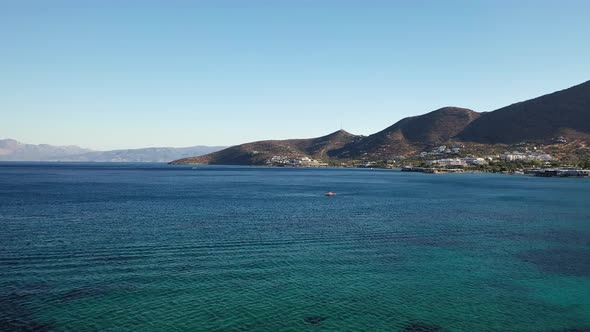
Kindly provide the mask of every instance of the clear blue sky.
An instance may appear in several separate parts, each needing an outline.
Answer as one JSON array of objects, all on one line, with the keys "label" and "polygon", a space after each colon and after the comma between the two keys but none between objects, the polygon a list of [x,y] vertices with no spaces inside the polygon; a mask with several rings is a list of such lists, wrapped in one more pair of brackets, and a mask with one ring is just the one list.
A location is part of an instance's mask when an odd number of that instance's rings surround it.
[{"label": "clear blue sky", "polygon": [[321,136],[341,128],[357,134],[372,134],[407,116],[418,115],[450,104],[484,112],[590,80],[590,0],[519,1],[368,1],[239,0],[231,1],[120,1],[0,0],[0,138],[12,138],[29,143],[74,144],[97,149],[106,149],[157,146],[226,145],[256,140]]}]

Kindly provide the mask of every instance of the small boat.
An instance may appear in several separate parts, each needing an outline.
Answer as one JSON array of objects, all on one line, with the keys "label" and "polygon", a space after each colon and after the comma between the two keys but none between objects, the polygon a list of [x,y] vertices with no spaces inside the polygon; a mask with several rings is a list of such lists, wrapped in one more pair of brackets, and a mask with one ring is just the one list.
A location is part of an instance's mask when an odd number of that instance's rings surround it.
[{"label": "small boat", "polygon": [[330,192],[332,191],[325,193],[325,196],[330,196],[328,197],[332,196],[336,196],[336,193],[334,192]]}]

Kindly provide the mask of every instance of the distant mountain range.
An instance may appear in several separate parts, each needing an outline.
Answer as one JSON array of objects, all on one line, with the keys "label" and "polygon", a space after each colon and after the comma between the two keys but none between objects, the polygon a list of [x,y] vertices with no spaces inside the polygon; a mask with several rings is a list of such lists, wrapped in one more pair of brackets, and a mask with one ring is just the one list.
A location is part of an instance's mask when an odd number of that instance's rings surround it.
[{"label": "distant mountain range", "polygon": [[0,161],[65,161],[88,162],[167,162],[177,159],[192,156],[206,154],[220,150],[226,147],[197,146],[181,148],[161,147],[104,151],[96,151],[75,146],[56,146],[44,144],[35,145],[33,144],[24,144],[12,139],[0,140]]},{"label": "distant mountain range", "polygon": [[454,107],[446,107],[423,115],[405,118],[385,129],[369,136],[357,136],[341,130],[319,138],[303,139],[259,141],[235,146],[206,155],[175,160],[172,164],[227,164],[260,165],[273,156],[308,157],[320,160],[371,160],[386,159],[395,156],[411,156],[444,144],[464,146],[482,151],[492,151],[499,146],[507,148],[525,141],[548,146],[555,145],[558,136],[560,142],[570,142],[570,144],[556,147],[555,151],[589,154],[590,136],[590,80],[574,87],[515,104],[490,112],[479,113],[469,109]]}]

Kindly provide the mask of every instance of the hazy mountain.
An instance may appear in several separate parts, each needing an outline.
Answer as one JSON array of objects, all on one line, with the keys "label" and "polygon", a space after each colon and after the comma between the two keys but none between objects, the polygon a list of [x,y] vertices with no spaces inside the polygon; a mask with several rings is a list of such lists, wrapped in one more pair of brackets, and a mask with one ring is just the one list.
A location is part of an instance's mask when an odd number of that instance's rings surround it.
[{"label": "hazy mountain", "polygon": [[547,141],[561,135],[568,136],[578,134],[586,135],[590,134],[590,81],[567,89],[515,104],[484,114],[478,119],[474,121],[459,134],[458,138],[462,140],[483,143],[516,143],[522,141]]},{"label": "hazy mountain", "polygon": [[35,145],[33,144],[24,144],[12,139],[0,140],[0,160],[5,161],[32,161],[55,160],[61,159],[70,156],[89,152],[93,150],[83,148],[76,146],[55,146],[44,144]]},{"label": "hazy mountain", "polygon": [[353,135],[343,130],[340,130],[328,135],[316,138],[304,139],[276,140],[261,141],[230,147],[226,149],[203,156],[182,159],[172,162],[175,164],[216,164],[239,165],[260,165],[264,164],[266,160],[276,155],[291,157],[300,157],[307,156],[318,159],[323,159],[327,156],[327,152],[341,147],[354,141],[361,138],[362,136]]},{"label": "hazy mountain", "polygon": [[105,151],[95,151],[74,146],[55,146],[44,144],[37,145],[31,144],[24,144],[11,139],[0,140],[0,161],[86,161],[90,162],[94,161],[99,162],[167,162],[185,157],[205,154],[217,151],[225,147],[220,147],[198,146],[182,148],[159,147],[151,148],[132,149]]},{"label": "hazy mountain", "polygon": [[105,151],[94,151],[78,155],[70,156],[61,160],[65,161],[84,161],[107,162],[168,162],[174,160],[191,156],[201,155],[211,153],[226,147],[195,146],[193,147],[178,148],[164,147],[160,147],[132,149]]}]

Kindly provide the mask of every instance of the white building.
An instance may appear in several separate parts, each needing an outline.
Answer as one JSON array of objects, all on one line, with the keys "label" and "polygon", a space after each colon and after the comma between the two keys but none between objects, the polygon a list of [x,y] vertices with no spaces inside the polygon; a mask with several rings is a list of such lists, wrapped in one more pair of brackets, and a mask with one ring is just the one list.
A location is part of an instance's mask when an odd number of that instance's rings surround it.
[{"label": "white building", "polygon": [[512,152],[507,152],[502,155],[500,159],[507,161],[515,161],[519,160],[528,161],[552,161],[556,159],[550,155],[545,153],[541,151],[537,151],[531,152],[533,151],[521,152],[514,151]]},{"label": "white building", "polygon": [[478,157],[476,158],[462,158],[460,159],[466,163],[466,164],[477,165],[482,165],[487,164],[486,160],[483,158]]},{"label": "white building", "polygon": [[456,158],[444,158],[446,159],[441,159],[429,161],[428,163],[432,165],[447,166],[466,166],[467,164],[462,159]]}]

